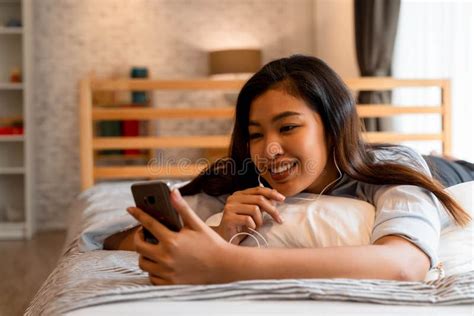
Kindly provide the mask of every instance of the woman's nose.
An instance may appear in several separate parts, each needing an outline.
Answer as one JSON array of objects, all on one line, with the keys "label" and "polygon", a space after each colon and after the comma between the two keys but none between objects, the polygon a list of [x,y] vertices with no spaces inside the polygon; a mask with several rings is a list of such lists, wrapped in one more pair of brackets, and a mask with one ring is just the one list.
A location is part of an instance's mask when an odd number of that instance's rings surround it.
[{"label": "woman's nose", "polygon": [[268,159],[273,159],[278,156],[283,154],[283,149],[280,143],[275,141],[271,141],[267,143],[265,149],[265,154]]}]

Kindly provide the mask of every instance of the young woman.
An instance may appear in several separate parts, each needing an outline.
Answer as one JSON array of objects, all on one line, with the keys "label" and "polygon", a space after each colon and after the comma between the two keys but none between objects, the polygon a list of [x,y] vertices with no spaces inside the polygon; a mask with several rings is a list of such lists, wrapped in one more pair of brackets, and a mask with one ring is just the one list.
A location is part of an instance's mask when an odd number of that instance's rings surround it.
[{"label": "young woman", "polygon": [[[318,58],[297,55],[269,62],[244,85],[237,100],[236,117],[228,159],[213,164],[202,174],[181,189],[172,191],[172,203],[183,219],[184,227],[179,233],[172,232],[137,208],[128,208],[129,213],[161,241],[156,245],[145,242],[140,228],[110,237],[105,244],[106,248],[132,249],[140,253],[139,266],[148,273],[153,284],[192,284],[217,283],[248,279],[289,278],[374,278],[400,280],[422,280],[429,269],[437,264],[437,248],[440,230],[454,221],[457,225],[466,225],[471,218],[451,197],[444,193],[442,185],[432,179],[422,157],[407,148],[387,145],[368,145],[361,137],[361,128],[353,97],[339,76]],[[284,224],[275,204],[302,192],[351,197],[364,200],[376,207],[375,222],[370,245],[316,248],[280,249],[241,247],[237,237],[232,244],[227,242],[234,236],[247,228],[258,229],[262,224],[262,213],[268,213],[276,223]],[[180,196],[203,192],[215,196],[229,193],[220,226],[209,228]]]}]

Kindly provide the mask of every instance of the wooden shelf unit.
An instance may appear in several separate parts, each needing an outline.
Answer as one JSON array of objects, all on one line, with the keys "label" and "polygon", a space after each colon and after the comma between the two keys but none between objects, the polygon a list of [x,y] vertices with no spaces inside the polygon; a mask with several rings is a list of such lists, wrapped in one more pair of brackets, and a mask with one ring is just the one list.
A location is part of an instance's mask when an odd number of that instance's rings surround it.
[{"label": "wooden shelf unit", "polygon": [[[31,87],[32,67],[31,40],[32,0],[0,0],[0,50],[2,54],[0,61],[0,125],[5,126],[9,125],[14,121],[23,121],[24,134],[14,135],[0,135],[0,240],[30,238],[35,232],[34,218],[32,208],[33,202],[32,191],[32,158],[31,160],[32,145],[31,141],[33,133],[29,123],[32,117],[31,102]],[[9,83],[11,71],[17,68],[21,70],[22,82]],[[8,20],[13,19],[21,19],[22,27],[9,27],[5,26]]]},{"label": "wooden shelf unit", "polygon": [[[16,83],[0,82],[0,91],[3,90],[22,90],[23,88],[23,84],[21,83]],[[0,37],[0,41],[1,43],[1,39]]]},{"label": "wooden shelf unit", "polygon": [[[10,27],[0,26],[0,35],[19,35],[23,34],[23,27]],[[0,1],[0,7],[2,3]]]}]

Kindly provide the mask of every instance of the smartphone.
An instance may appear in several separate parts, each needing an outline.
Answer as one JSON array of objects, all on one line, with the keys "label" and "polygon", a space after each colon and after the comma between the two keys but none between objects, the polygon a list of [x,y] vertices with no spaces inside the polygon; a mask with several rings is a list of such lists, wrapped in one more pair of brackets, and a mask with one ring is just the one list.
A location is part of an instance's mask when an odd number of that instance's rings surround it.
[{"label": "smartphone", "polygon": [[[173,207],[170,200],[170,190],[166,183],[159,181],[149,181],[145,182],[140,182],[132,184],[131,188],[136,206],[157,220],[171,230],[177,232],[182,228],[182,224],[179,215]],[[159,242],[146,228],[143,229],[144,235],[144,239],[148,242],[156,244]]]}]

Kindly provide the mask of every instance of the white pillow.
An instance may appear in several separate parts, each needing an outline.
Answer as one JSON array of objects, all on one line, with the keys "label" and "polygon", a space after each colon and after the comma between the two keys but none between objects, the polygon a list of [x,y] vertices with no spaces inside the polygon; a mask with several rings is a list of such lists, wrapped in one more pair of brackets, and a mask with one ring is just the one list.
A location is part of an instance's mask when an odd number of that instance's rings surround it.
[{"label": "white pillow", "polygon": [[[283,204],[276,205],[285,224],[276,223],[267,213],[263,213],[263,224],[258,230],[268,243],[269,248],[308,248],[337,246],[368,245],[374,221],[375,210],[374,206],[364,201],[350,198],[322,195],[316,200],[318,194],[302,193],[294,197],[288,197]],[[222,217],[222,212],[209,217],[206,222],[209,226],[218,226]],[[252,238],[248,237],[240,244],[246,246],[257,246],[256,241]],[[255,234],[261,245],[266,243]]]},{"label": "white pillow", "polygon": [[[269,247],[286,248],[302,248],[357,245],[368,245],[374,221],[375,210],[374,206],[364,201],[348,198],[322,195],[317,201],[312,200],[319,195],[303,193],[295,197],[287,198],[284,204],[276,206],[285,222],[283,226],[274,222],[268,214],[264,213],[264,224],[258,231],[267,240]],[[463,228],[453,225],[448,227],[441,232],[438,254],[439,260],[444,266],[445,276],[466,272],[474,270],[474,225],[472,221],[467,227]],[[454,186],[446,189],[473,218],[473,203],[474,181]],[[205,222],[210,226],[218,226],[222,217],[222,212],[213,215]],[[425,281],[432,280],[438,278],[437,270],[431,270],[426,276]],[[255,239],[248,237],[240,244],[246,246],[256,246]],[[255,234],[261,245],[264,241]]]},{"label": "white pillow", "polygon": [[[470,271],[474,270],[474,225],[472,221],[464,228],[453,225],[444,229],[441,233],[440,243],[438,251],[439,261],[443,264],[446,276]],[[474,205],[473,199],[474,189],[474,181],[463,183],[447,188],[446,190],[470,215],[472,219],[474,217],[473,213]]]}]

